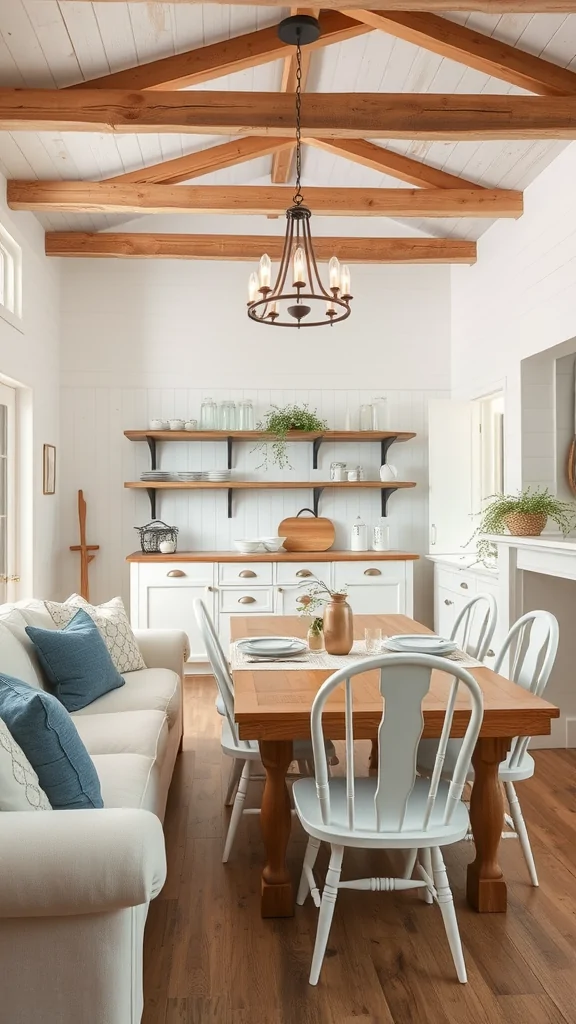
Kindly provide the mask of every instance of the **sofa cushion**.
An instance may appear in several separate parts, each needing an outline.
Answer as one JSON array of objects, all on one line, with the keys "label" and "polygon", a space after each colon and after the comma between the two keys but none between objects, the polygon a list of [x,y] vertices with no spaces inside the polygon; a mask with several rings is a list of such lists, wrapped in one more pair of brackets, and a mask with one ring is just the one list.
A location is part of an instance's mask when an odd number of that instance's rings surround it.
[{"label": "sofa cushion", "polygon": [[130,711],[114,714],[72,715],[79,734],[90,755],[132,753],[154,758],[160,762],[163,761],[169,734],[167,719],[163,711]]},{"label": "sofa cushion", "polygon": [[50,810],[51,806],[46,795],[40,786],[37,775],[21,748],[15,741],[3,720],[0,718],[0,811],[33,811]]},{"label": "sofa cushion", "polygon": [[57,626],[61,628],[68,624],[79,608],[83,609],[95,622],[102,635],[117,670],[122,673],[138,670],[146,667],[128,618],[122,599],[118,597],[98,606],[93,606],[79,595],[74,594],[63,603],[46,601],[45,605]]},{"label": "sofa cushion", "polygon": [[72,619],[63,629],[47,630],[27,625],[26,630],[36,647],[41,663],[57,697],[70,712],[83,708],[105,693],[124,685],[124,680],[115,667],[107,647],[95,623],[84,610],[79,609]]},{"label": "sofa cushion", "polygon": [[104,714],[128,711],[149,710],[157,710],[165,713],[170,729],[175,723],[179,714],[181,700],[180,696],[181,680],[177,674],[167,669],[145,669],[124,675],[125,685],[121,689],[115,690],[97,699],[90,705],[75,713],[75,720],[79,715],[96,714]]},{"label": "sofa cushion", "polygon": [[153,758],[138,754],[122,753],[120,754],[104,754],[94,755],[94,763],[100,782],[105,808],[141,808],[155,813],[159,796],[159,772]]},{"label": "sofa cushion", "polygon": [[36,772],[41,786],[54,809],[102,808],[102,800],[97,773],[77,731],[70,715],[57,698],[9,676],[0,675],[0,716]]},{"label": "sofa cushion", "polygon": [[20,611],[12,606],[5,605],[0,607],[0,672],[21,680],[36,688],[46,688],[47,682],[39,661],[38,656],[33,643],[26,633],[27,622]]}]

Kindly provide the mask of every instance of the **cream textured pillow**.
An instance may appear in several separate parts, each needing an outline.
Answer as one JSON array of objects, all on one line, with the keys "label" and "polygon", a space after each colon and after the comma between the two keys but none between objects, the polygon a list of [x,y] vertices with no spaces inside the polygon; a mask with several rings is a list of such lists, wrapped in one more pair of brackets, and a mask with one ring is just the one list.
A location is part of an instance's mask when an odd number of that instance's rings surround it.
[{"label": "cream textured pillow", "polygon": [[121,598],[117,597],[99,606],[93,606],[79,595],[74,594],[63,603],[46,601],[45,604],[57,627],[62,628],[68,624],[79,609],[83,608],[96,624],[107,646],[114,664],[120,673],[129,672],[147,668],[132,630]]},{"label": "cream textured pillow", "polygon": [[38,777],[22,750],[13,738],[4,721],[0,718],[0,811],[39,811],[52,809],[45,792],[40,788]]}]

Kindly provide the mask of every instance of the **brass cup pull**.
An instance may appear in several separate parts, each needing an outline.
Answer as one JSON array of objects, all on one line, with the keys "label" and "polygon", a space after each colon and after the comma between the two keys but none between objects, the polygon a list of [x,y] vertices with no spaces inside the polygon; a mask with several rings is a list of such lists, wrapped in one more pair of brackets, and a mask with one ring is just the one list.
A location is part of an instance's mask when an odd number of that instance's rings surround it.
[{"label": "brass cup pull", "polygon": [[364,575],[369,576],[378,576],[382,575],[382,571],[376,568],[369,568],[364,571]]},{"label": "brass cup pull", "polygon": [[460,587],[463,589],[468,589],[469,587],[469,585],[465,582],[461,582]]},{"label": "brass cup pull", "polygon": [[454,601],[447,598],[444,600],[445,605],[449,606],[454,604]]},{"label": "brass cup pull", "polygon": [[175,569],[167,572],[167,577],[178,578],[184,577],[187,575],[183,570]]},{"label": "brass cup pull", "polygon": [[491,649],[489,649],[486,654],[487,657],[495,657],[495,651]]},{"label": "brass cup pull", "polygon": [[244,570],[239,573],[239,577],[242,578],[254,578],[257,576],[256,572],[255,572],[251,570]]},{"label": "brass cup pull", "polygon": [[313,576],[314,575],[310,570],[306,569],[302,569],[298,571],[294,574],[298,577],[308,578]]},{"label": "brass cup pull", "polygon": [[256,598],[255,598],[251,596],[244,596],[238,600],[238,603],[243,604],[247,604],[256,603]]}]

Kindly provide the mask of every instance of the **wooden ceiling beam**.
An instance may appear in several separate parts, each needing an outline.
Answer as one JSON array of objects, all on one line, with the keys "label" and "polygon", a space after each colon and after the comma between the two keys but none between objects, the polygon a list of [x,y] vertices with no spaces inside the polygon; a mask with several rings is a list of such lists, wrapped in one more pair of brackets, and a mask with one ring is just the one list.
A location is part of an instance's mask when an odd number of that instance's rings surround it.
[{"label": "wooden ceiling beam", "polygon": [[[139,92],[112,90],[31,90],[2,88],[0,92],[0,131],[82,131],[124,133],[178,133],[222,135],[262,135],[287,138],[295,131],[294,99],[289,94],[215,91]],[[576,96],[556,97],[505,95],[425,94],[305,93],[302,105],[302,134],[304,138],[398,138],[442,140],[525,139],[576,139]]]},{"label": "wooden ceiling beam", "polygon": [[423,188],[466,189],[481,189],[481,185],[448,173],[416,160],[393,152],[385,148],[364,140],[322,139],[306,138],[305,144],[389,175],[412,185]]},{"label": "wooden ceiling beam", "polygon": [[[48,256],[76,258],[141,258],[256,261],[266,251],[274,261],[281,258],[284,239],[279,236],[189,235],[191,234],[48,232],[45,237],[45,251]],[[321,261],[328,261],[335,252],[345,263],[379,264],[472,264],[476,262],[476,242],[434,238],[356,237],[314,237],[315,256]]]},{"label": "wooden ceiling beam", "polygon": [[[156,60],[72,86],[66,91],[93,89],[165,90],[178,89],[201,84],[226,75],[265,64],[285,57],[288,47],[278,38],[276,25],[178,54]],[[335,11],[329,11],[320,15],[321,34],[318,40],[306,47],[307,59],[312,51],[373,31],[370,26]]]},{"label": "wooden ceiling beam", "polygon": [[[524,14],[535,13],[574,13],[574,0],[373,0],[373,9],[392,11],[464,12],[497,14],[520,13]],[[329,9],[361,8],[365,0],[353,0],[347,3],[343,0],[323,0],[323,7]],[[284,0],[252,0],[252,6],[275,7],[282,8],[286,6]],[[208,2],[219,4],[224,3],[233,6],[244,5],[246,0],[208,0]],[[157,0],[158,3],[200,3],[204,0]],[[100,2],[124,2],[124,0],[100,0]],[[149,0],[133,0],[133,2],[149,2]],[[76,0],[76,2],[91,2],[91,0]]]},{"label": "wooden ceiling beam", "polygon": [[257,158],[292,149],[293,141],[289,139],[248,136],[242,139],[210,147],[204,150],[129,172],[104,179],[104,181],[127,184],[176,184]]},{"label": "wooden ceiling beam", "polygon": [[576,94],[576,77],[575,73],[527,52],[441,17],[424,13],[388,13],[378,10],[351,10],[346,11],[350,17],[357,18],[367,25],[442,56],[459,62],[484,73],[537,94],[552,96]]},{"label": "wooden ceiling beam", "polygon": [[[280,186],[251,186],[127,185],[103,182],[53,181],[12,181],[7,182],[7,199],[10,209],[43,212],[74,212],[201,213],[265,215],[283,213],[292,203],[292,189]],[[493,189],[412,189],[316,188],[306,188],[306,200],[315,214],[341,216],[444,217],[520,217],[523,208],[522,192]]]}]

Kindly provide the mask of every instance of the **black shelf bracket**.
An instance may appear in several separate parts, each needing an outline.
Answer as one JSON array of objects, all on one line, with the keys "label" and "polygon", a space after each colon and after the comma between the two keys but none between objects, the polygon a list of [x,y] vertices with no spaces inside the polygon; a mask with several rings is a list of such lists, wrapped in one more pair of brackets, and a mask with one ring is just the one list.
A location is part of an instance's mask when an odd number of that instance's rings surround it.
[{"label": "black shelf bracket", "polygon": [[149,447],[151,459],[151,470],[153,471],[157,469],[157,454],[156,439],[148,435],[146,439]]},{"label": "black shelf bracket", "polygon": [[232,515],[233,488],[228,488],[227,493],[227,516],[230,520],[233,516]]},{"label": "black shelf bracket", "polygon": [[319,453],[321,445],[325,438],[321,436],[313,440],[313,469],[318,469]]},{"label": "black shelf bracket", "polygon": [[227,468],[232,470],[233,463],[232,459],[233,449],[233,438],[229,435],[227,438]]},{"label": "black shelf bracket", "polygon": [[151,519],[154,520],[156,519],[156,507],[157,493],[156,489],[152,488],[147,488],[147,492],[149,499],[150,503]]},{"label": "black shelf bracket", "polygon": [[397,441],[397,436],[392,436],[381,440],[381,465],[385,465],[387,461],[387,455],[390,447],[393,443]]},{"label": "black shelf bracket", "polygon": [[313,489],[313,509],[315,516],[318,516],[319,504],[320,498],[323,492],[324,488],[323,486],[315,486]]},{"label": "black shelf bracket", "polygon": [[387,509],[388,505],[388,501],[391,494],[395,492],[399,488],[395,487],[389,487],[391,488],[382,489],[381,494],[381,513],[382,517],[387,517],[388,513]]}]

